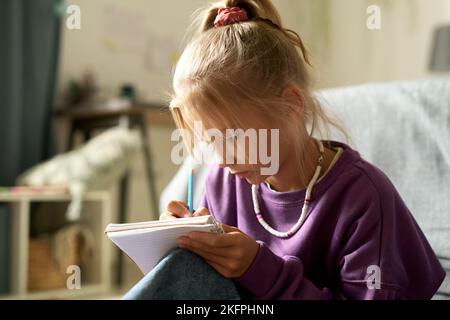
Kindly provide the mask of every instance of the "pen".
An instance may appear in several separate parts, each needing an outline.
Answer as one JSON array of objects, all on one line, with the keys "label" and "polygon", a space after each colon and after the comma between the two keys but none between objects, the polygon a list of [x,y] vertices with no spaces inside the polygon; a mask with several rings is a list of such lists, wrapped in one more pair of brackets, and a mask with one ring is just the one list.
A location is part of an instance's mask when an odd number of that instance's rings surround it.
[{"label": "pen", "polygon": [[195,213],[194,212],[193,207],[193,194],[194,174],[194,170],[191,168],[189,172],[188,183],[188,209],[191,214]]}]

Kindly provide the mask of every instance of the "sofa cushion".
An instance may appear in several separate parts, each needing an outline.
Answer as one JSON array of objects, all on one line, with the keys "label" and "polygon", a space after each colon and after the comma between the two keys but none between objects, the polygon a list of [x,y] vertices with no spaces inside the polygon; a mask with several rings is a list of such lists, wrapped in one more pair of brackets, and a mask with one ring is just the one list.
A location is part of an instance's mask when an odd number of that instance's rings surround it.
[{"label": "sofa cushion", "polygon": [[[448,273],[450,265],[450,78],[415,81],[364,85],[345,88],[332,89],[319,92],[317,96],[327,111],[335,114],[343,121],[353,140],[350,145],[360,152],[363,157],[384,171],[396,187],[426,236]],[[450,297],[450,282],[448,275],[435,298]],[[342,140],[343,136],[333,129],[331,136],[337,140]]]}]

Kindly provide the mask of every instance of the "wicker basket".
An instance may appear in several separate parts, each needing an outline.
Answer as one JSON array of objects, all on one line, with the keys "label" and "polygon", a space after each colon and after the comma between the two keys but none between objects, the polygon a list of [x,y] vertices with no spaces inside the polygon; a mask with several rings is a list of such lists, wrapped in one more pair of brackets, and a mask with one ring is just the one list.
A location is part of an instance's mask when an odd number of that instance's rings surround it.
[{"label": "wicker basket", "polygon": [[65,272],[69,265],[80,265],[80,243],[81,239],[78,237],[72,237],[65,248],[65,255],[63,263],[59,264],[56,262],[52,253],[52,237],[43,237],[41,238],[30,239],[29,244],[28,290],[29,292],[55,289],[61,289],[66,288],[66,282],[69,275]]}]

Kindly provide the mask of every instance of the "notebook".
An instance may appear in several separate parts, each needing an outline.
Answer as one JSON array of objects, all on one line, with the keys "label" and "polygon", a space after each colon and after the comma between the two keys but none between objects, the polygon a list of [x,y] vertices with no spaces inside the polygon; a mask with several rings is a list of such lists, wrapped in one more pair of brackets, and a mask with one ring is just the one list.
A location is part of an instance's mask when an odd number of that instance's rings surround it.
[{"label": "notebook", "polygon": [[192,231],[196,231],[222,233],[224,232],[220,224],[210,215],[197,217],[145,222],[121,224],[110,224],[106,227],[105,232],[109,239],[134,261],[141,271],[146,274],[154,268],[158,262],[172,250],[178,247],[175,239]]}]

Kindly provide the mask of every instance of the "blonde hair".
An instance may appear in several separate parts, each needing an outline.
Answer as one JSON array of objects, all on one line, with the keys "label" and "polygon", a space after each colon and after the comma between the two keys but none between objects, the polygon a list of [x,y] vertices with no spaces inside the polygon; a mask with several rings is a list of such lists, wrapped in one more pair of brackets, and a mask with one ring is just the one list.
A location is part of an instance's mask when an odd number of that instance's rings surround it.
[{"label": "blonde hair", "polygon": [[[304,149],[306,141],[304,133],[307,126],[311,126],[310,137],[318,133],[320,138],[328,138],[331,126],[337,128],[348,140],[349,136],[339,120],[330,118],[312,94],[312,81],[307,68],[311,65],[308,52],[301,38],[296,32],[284,28],[279,13],[270,0],[225,0],[210,5],[197,11],[193,25],[196,31],[183,53],[176,67],[173,84],[174,90],[170,108],[177,126],[188,131],[191,137],[195,137],[193,122],[197,119],[208,119],[214,124],[220,124],[228,128],[246,128],[250,124],[242,123],[241,114],[257,114],[269,116],[280,124],[288,125],[296,130],[295,134],[303,136],[294,147],[299,164],[298,169],[301,176],[305,163]],[[220,7],[239,7],[246,10],[250,20],[216,28],[213,24]],[[298,112],[298,105],[293,105],[282,98],[282,91],[289,85],[295,85],[303,95],[304,111],[300,116],[306,126],[292,125],[292,112]],[[188,145],[190,152],[192,146]]]}]

